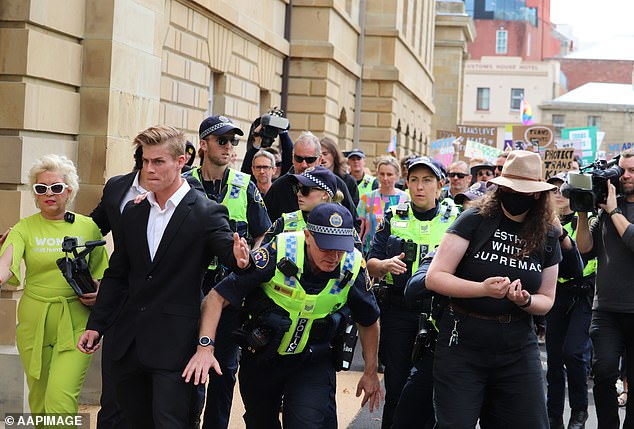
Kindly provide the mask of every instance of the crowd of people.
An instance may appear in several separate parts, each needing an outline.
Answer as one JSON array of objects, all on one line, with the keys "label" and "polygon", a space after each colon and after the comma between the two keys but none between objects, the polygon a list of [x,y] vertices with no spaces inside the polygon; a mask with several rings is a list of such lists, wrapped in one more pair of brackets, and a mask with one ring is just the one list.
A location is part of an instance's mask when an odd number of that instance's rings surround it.
[{"label": "crowd of people", "polygon": [[[493,163],[483,159],[459,160],[446,165],[425,156],[379,156],[371,167],[360,148],[342,154],[335,140],[303,131],[293,143],[286,129],[277,130],[277,145],[270,146],[270,131],[258,117],[250,126],[241,170],[233,163],[243,130],[226,116],[210,116],[200,123],[198,145],[186,142],[183,132],[165,125],[152,126],[135,136],[132,172],[108,179],[100,202],[88,217],[70,210],[80,187],[75,165],[62,155],[45,155],[34,164],[28,177],[39,213],[21,220],[0,238],[0,284],[25,285],[18,312],[17,343],[27,378],[32,413],[77,413],[79,395],[93,352],[102,347],[102,395],[97,428],[227,428],[237,376],[247,428],[337,428],[336,371],[348,368],[358,333],[364,365],[356,393],[373,412],[384,402],[381,428],[481,428],[581,429],[588,418],[588,380],[591,368],[599,427],[619,428],[616,382],[634,367],[634,288],[626,271],[634,256],[634,150],[621,154],[619,188],[607,181],[607,200],[597,202],[598,215],[575,211],[561,190],[569,181],[568,171],[544,180],[540,154],[523,150],[506,151]],[[115,247],[109,261],[104,247],[98,246],[85,257],[95,292],[77,292],[58,268],[64,237],[76,237],[80,246],[112,233]],[[547,356],[546,395],[536,326],[544,326]],[[623,427],[634,427],[633,400]],[[570,410],[570,420],[564,425],[566,383]],[[384,372],[384,394],[378,374]]]}]

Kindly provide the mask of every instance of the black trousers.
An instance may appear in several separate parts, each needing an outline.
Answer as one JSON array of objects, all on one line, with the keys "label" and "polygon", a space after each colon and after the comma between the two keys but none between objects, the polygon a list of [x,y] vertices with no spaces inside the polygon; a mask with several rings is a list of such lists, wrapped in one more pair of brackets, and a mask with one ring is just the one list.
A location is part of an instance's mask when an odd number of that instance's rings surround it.
[{"label": "black trousers", "polygon": [[133,343],[121,360],[114,361],[113,365],[118,401],[123,411],[129,426],[135,429],[184,429],[190,427],[190,406],[193,389],[193,383],[185,383],[181,375],[183,370],[173,371],[149,368],[140,362],[136,343]]},{"label": "black trousers", "polygon": [[379,357],[384,366],[385,400],[382,419],[382,429],[389,429],[392,425],[393,417],[403,389],[413,366],[411,357],[414,343],[418,330],[419,311],[410,310],[400,306],[392,305],[381,309],[381,326],[379,350]]},{"label": "black trousers", "polygon": [[113,363],[110,355],[112,336],[107,333],[103,336],[102,347],[101,371],[102,379],[102,390],[100,400],[100,409],[97,416],[97,429],[127,429],[128,427],[125,418],[117,400],[116,393],[116,389],[112,367]]},{"label": "black trousers", "polygon": [[269,364],[259,365],[251,354],[244,354],[241,359],[239,376],[240,390],[246,411],[244,417],[247,429],[281,429],[279,414],[282,405],[282,417],[284,429],[337,429],[336,420],[333,416],[333,404],[332,399],[336,390],[336,375],[331,359],[310,360],[301,356],[279,357]]},{"label": "black trousers", "polygon": [[[634,313],[619,313],[594,310],[590,330],[593,347],[593,361],[592,365],[594,376],[594,386],[593,391],[598,421],[598,425],[600,429],[618,428],[620,423],[615,383],[619,375],[619,359],[625,352],[627,377],[630,384],[634,378]],[[634,401],[628,401],[626,407],[626,415],[623,428],[634,428]]]},{"label": "black trousers", "polygon": [[[446,311],[440,321],[439,332],[434,359],[434,402],[439,429],[474,429],[480,416],[486,417],[485,428],[545,429],[549,427],[543,384],[543,376],[536,336],[530,315],[516,322],[504,323],[465,316]],[[449,341],[454,327],[458,334],[458,339],[449,346]]]},{"label": "black trousers", "polygon": [[590,363],[591,348],[589,332],[591,317],[591,307],[588,296],[580,296],[558,289],[553,307],[547,315],[546,344],[548,369],[546,377],[548,386],[547,407],[549,416],[556,417],[562,416],[564,411],[565,389],[567,379],[569,401],[571,410],[588,410],[588,371]]},{"label": "black trousers", "polygon": [[411,372],[402,391],[396,408],[393,417],[391,429],[409,429],[413,428],[426,429],[432,429],[436,421],[433,403],[433,366],[434,354],[431,349],[426,349],[421,357],[411,370]]}]

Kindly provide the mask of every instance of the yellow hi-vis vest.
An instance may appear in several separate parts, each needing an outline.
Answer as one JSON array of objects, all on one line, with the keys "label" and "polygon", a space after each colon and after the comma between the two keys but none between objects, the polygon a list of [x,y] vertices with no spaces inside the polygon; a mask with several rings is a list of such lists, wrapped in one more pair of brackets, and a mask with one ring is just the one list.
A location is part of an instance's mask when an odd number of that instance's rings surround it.
[{"label": "yellow hi-vis vest", "polygon": [[[583,273],[583,277],[587,277],[596,272],[597,268],[597,259],[593,258],[587,262],[584,268]],[[568,232],[572,239],[576,238],[577,229],[573,230],[572,226],[572,222],[571,222],[564,226],[563,226]],[[558,278],[558,283],[564,283],[573,279]]]},{"label": "yellow hi-vis vest", "polygon": [[[248,204],[247,191],[251,176],[233,169],[229,167],[229,172],[227,180],[228,189],[224,197],[220,203],[228,209],[229,219],[234,221],[236,225],[236,230],[239,224],[245,224],[248,232],[247,206]],[[191,175],[195,178],[202,184],[203,180],[201,172],[202,166],[191,170]],[[218,266],[217,257],[214,258],[207,269],[214,271]]]},{"label": "yellow hi-vis vest", "polygon": [[358,187],[359,196],[372,191],[372,186],[376,178],[373,176],[367,174],[366,173],[360,183],[357,185]]},{"label": "yellow hi-vis vest", "polygon": [[284,227],[282,232],[289,232],[300,231],[306,228],[306,222],[304,218],[302,210],[298,210],[290,213],[283,213],[282,216],[284,223]]},{"label": "yellow hi-vis vest", "polygon": [[291,326],[284,335],[278,348],[278,354],[283,355],[299,354],[303,351],[307,343],[312,325],[315,320],[324,318],[336,312],[345,305],[350,287],[354,284],[361,268],[362,254],[356,249],[351,252],[346,252],[340,264],[340,276],[329,281],[321,292],[315,295],[307,294],[298,280],[304,265],[304,252],[305,236],[303,231],[278,234],[277,239],[277,263],[285,257],[293,261],[300,270],[295,277],[286,277],[277,267],[273,277],[269,282],[262,284],[263,291],[274,303],[288,312],[291,320]]},{"label": "yellow hi-vis vest", "polygon": [[[393,215],[390,221],[390,228],[392,234],[404,240],[410,240],[417,245],[416,259],[412,264],[412,273],[416,272],[423,257],[438,246],[445,232],[457,217],[459,210],[457,205],[450,199],[444,199],[441,203],[437,214],[431,221],[420,221],[414,215],[411,206],[409,202],[390,207]],[[388,273],[385,280],[388,285],[394,284],[391,273]]]}]

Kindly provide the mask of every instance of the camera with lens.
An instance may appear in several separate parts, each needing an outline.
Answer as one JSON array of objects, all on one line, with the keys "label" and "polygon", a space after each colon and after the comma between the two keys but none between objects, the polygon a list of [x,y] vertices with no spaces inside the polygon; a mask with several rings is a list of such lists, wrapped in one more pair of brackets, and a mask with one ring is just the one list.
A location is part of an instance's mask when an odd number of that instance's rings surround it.
[{"label": "camera with lens", "polygon": [[289,127],[289,123],[288,119],[283,117],[283,111],[274,108],[272,111],[266,114],[261,117],[261,129],[259,132],[261,139],[261,147],[266,148],[270,147],[281,132],[287,130]]},{"label": "camera with lens", "polygon": [[568,183],[562,185],[561,190],[562,196],[570,200],[570,208],[575,211],[582,212],[586,212],[597,211],[599,204],[605,204],[608,196],[608,183],[610,182],[618,189],[620,176],[625,172],[618,164],[620,155],[609,161],[598,160],[586,167],[582,168],[582,173],[568,173]]},{"label": "camera with lens", "polygon": [[[65,257],[58,259],[56,262],[64,277],[74,291],[79,296],[83,296],[84,294],[96,292],[96,287],[92,278],[86,256],[95,248],[106,244],[105,240],[88,241],[83,245],[79,245],[77,237],[70,237],[66,236],[63,240],[62,245],[62,251],[65,252]],[[83,247],[85,249],[78,253],[76,249]],[[69,253],[73,255],[73,258],[69,257]]]}]

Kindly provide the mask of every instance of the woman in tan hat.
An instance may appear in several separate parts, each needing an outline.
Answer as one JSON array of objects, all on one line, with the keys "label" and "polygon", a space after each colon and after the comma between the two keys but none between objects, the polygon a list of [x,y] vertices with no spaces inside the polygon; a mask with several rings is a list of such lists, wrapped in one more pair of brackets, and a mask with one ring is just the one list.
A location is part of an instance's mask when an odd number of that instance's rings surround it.
[{"label": "woman in tan hat", "polygon": [[[439,429],[475,427],[480,416],[486,417],[488,427],[547,429],[549,425],[544,396],[542,370],[532,316],[546,314],[553,305],[559,263],[562,259],[559,240],[562,228],[550,226],[555,222],[549,191],[555,187],[542,180],[542,161],[537,153],[515,150],[509,156],[500,176],[488,181],[497,185],[495,192],[489,192],[477,202],[476,207],[465,211],[447,231],[430,266],[427,277],[427,288],[450,297],[450,303],[439,323],[439,334],[436,346],[434,374],[435,392],[434,397]],[[572,270],[579,270],[579,263]]]}]

